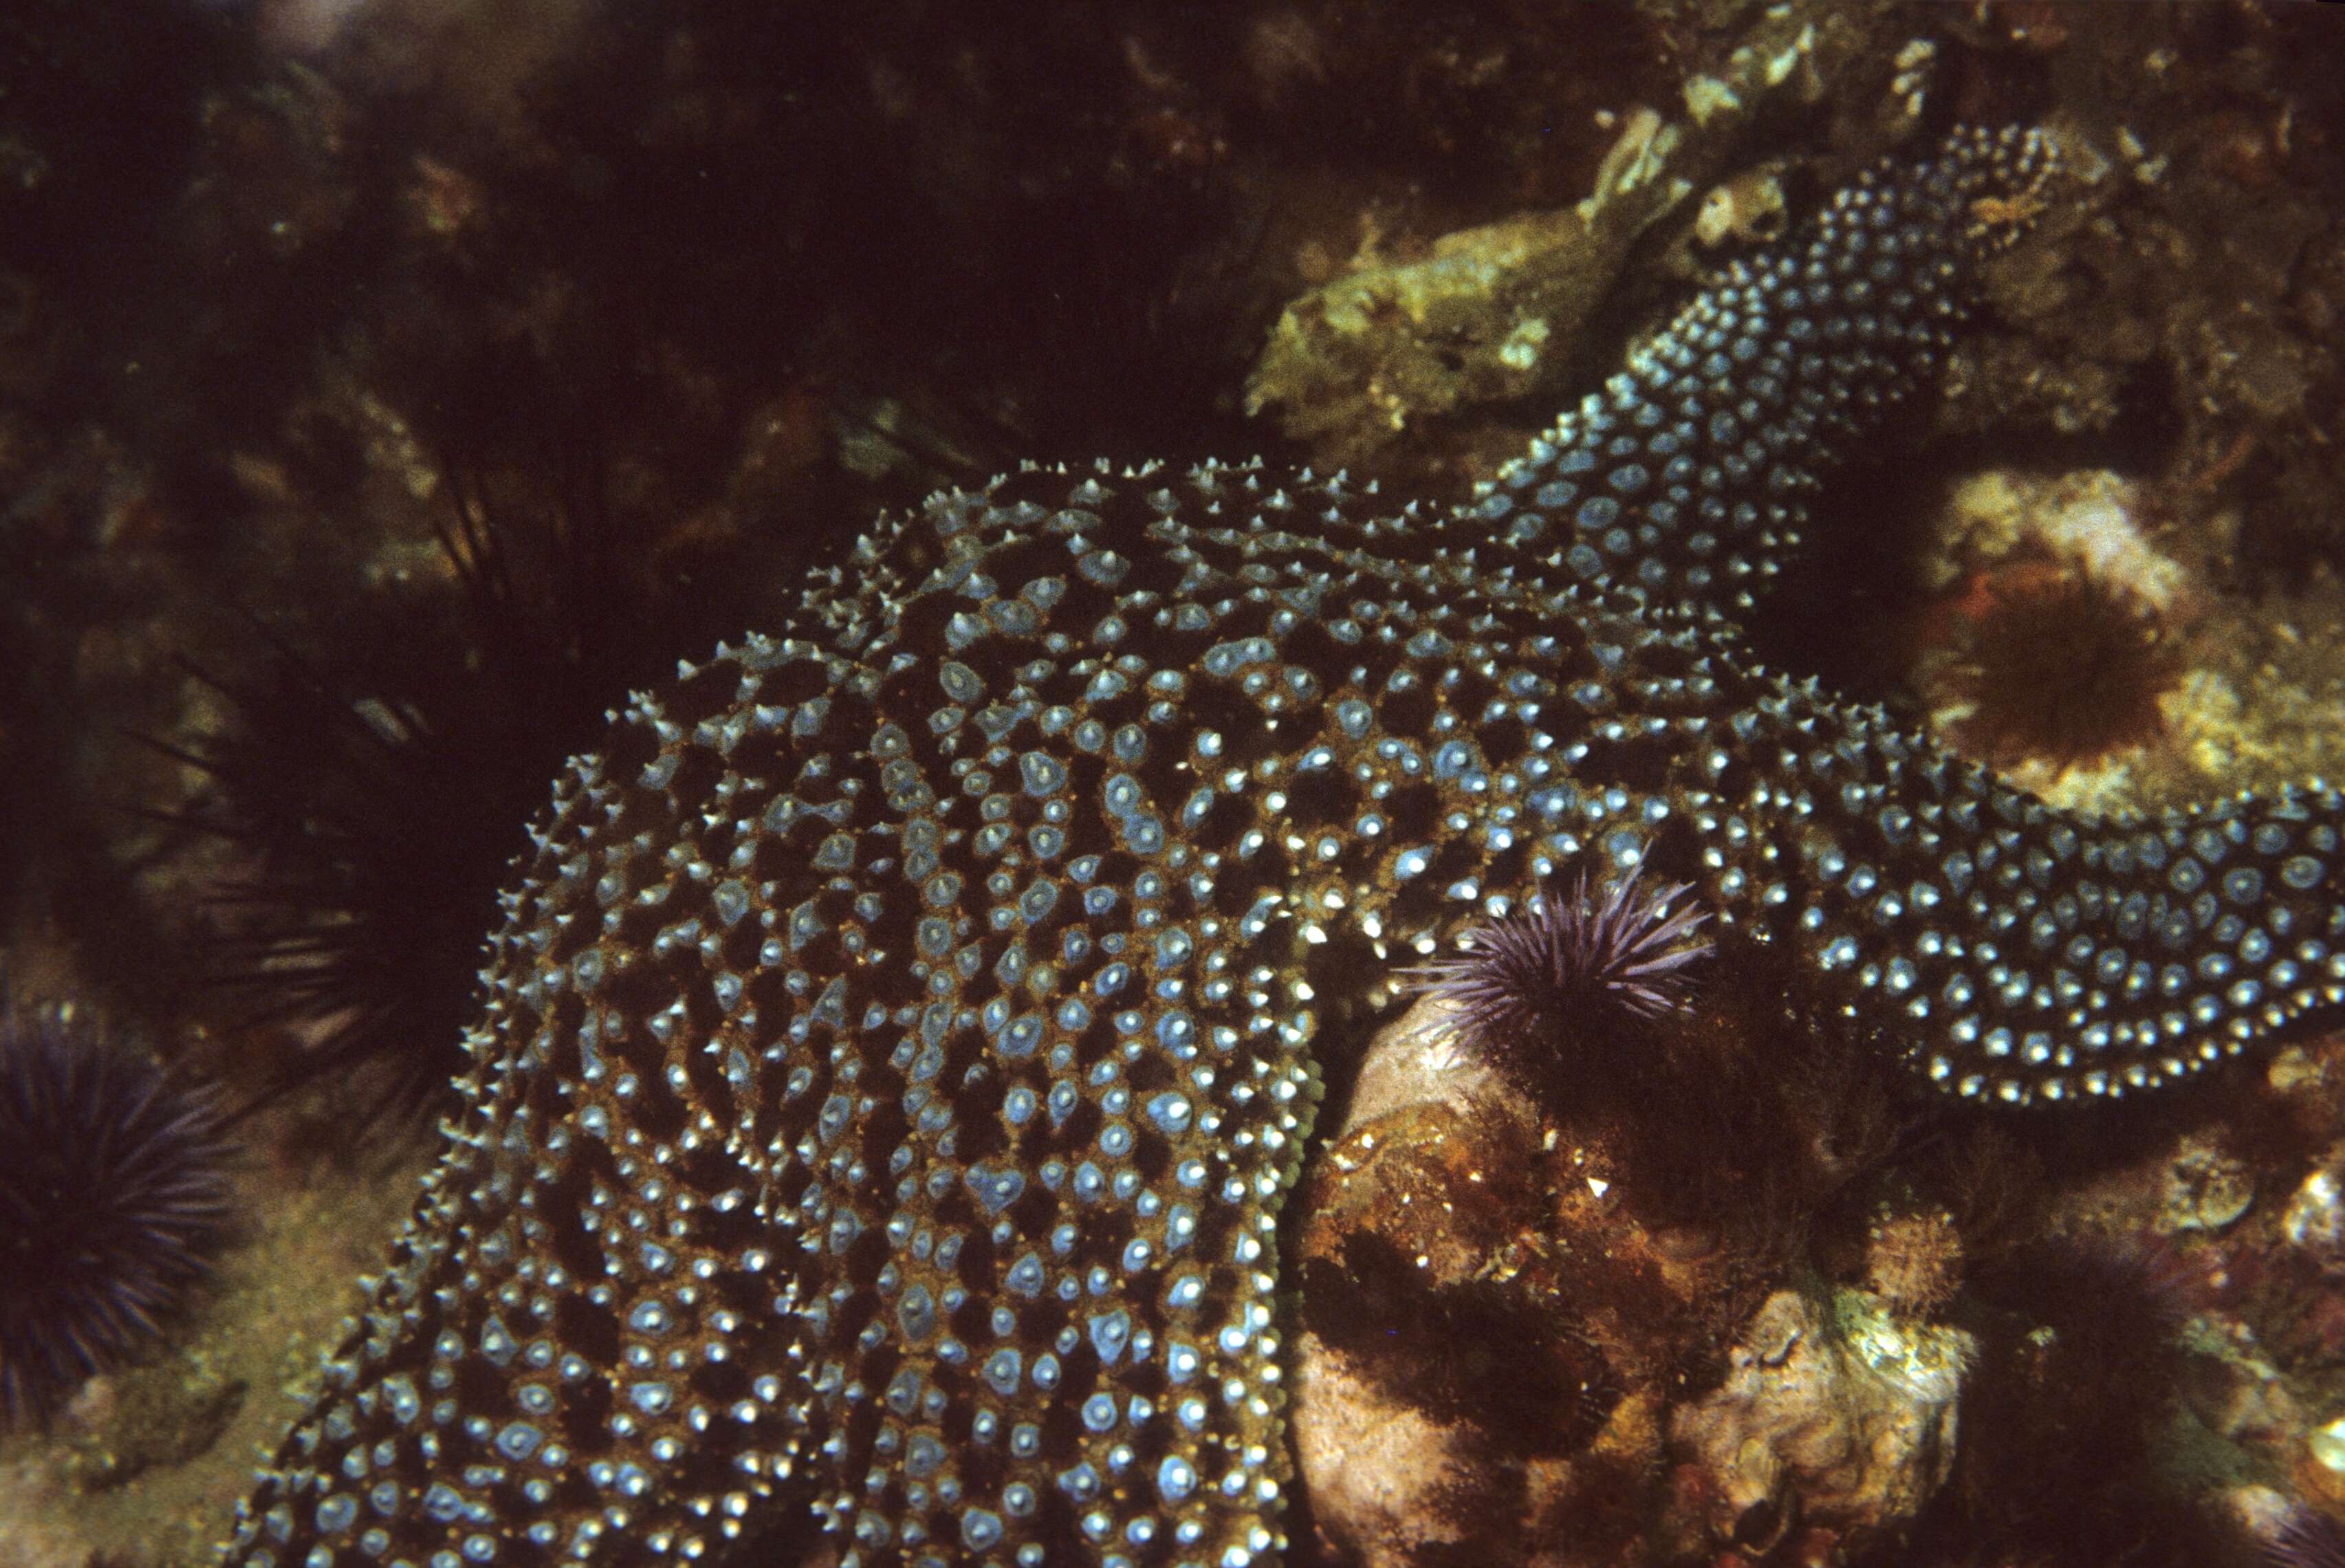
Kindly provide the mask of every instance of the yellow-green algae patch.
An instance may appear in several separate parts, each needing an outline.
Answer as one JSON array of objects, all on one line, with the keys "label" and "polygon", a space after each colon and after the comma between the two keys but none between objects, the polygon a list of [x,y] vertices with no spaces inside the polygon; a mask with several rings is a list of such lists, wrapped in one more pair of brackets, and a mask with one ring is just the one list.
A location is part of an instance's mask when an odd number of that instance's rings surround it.
[{"label": "yellow-green algae patch", "polygon": [[1422,255],[1391,258],[1365,247],[1348,272],[1290,302],[1264,346],[1246,385],[1248,412],[1275,410],[1284,433],[1331,464],[1359,463],[1416,425],[1466,407],[1522,398],[1561,382],[1584,329],[1610,294],[1635,240],[1689,198],[1723,176],[1761,112],[1787,102],[1814,103],[1862,52],[1863,29],[1823,6],[1772,6],[1728,55],[1719,73],[1688,84],[1685,121],[1641,106],[1625,114],[1589,196],[1570,208],[1523,215],[1437,237]]}]

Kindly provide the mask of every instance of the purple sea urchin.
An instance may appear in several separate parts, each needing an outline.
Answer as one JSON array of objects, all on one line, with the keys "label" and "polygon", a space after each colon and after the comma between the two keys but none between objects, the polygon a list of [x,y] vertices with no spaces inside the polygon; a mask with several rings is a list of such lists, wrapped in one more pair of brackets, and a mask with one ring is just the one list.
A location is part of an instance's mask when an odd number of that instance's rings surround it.
[{"label": "purple sea urchin", "polygon": [[1465,932],[1459,952],[1437,959],[1418,972],[1423,990],[1457,1009],[1461,1031],[1500,1063],[1524,1066],[1560,1035],[1628,1019],[1655,1019],[1682,1005],[1690,991],[1686,968],[1711,950],[1695,933],[1709,915],[1679,901],[1690,889],[1680,882],[1649,891],[1639,886],[1639,870],[1632,870],[1597,900],[1584,872],[1567,897],[1545,889],[1518,910]]},{"label": "purple sea urchin", "polygon": [[0,1422],[40,1419],[62,1403],[86,1378],[130,1356],[202,1271],[228,1217],[221,1114],[212,1098],[172,1084],[162,1070],[96,1036],[59,1012],[0,1017]]}]

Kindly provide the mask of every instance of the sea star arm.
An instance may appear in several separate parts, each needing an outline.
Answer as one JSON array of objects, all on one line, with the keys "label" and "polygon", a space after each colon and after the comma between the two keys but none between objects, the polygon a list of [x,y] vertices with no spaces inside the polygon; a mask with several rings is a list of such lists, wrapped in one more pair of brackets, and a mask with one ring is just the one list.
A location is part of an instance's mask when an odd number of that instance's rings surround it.
[{"label": "sea star arm", "polygon": [[[2056,809],[1931,744],[1903,735],[1876,710],[1837,704],[1781,678],[1763,682],[1734,723],[1739,745],[1698,809],[1711,885],[1722,903],[1750,907],[1802,949],[1846,1010],[1899,1045],[1934,1084],[1959,1095],[2008,1104],[2116,1095],[2188,1078],[2312,1011],[2345,1002],[2345,796],[2322,784],[2111,820]],[[1737,841],[1768,846],[1757,863],[1731,852]]]},{"label": "sea star arm", "polygon": [[1662,330],[1635,347],[1601,393],[1590,392],[1443,522],[1443,535],[1492,547],[1534,581],[1626,589],[1660,611],[1732,618],[1748,610],[1801,539],[1809,495],[1879,427],[1886,412],[1931,381],[1967,311],[1980,261],[2028,228],[2058,161],[2039,130],[2009,127],[1958,130],[1927,158],[1865,170],[1784,243],[1732,263]]}]

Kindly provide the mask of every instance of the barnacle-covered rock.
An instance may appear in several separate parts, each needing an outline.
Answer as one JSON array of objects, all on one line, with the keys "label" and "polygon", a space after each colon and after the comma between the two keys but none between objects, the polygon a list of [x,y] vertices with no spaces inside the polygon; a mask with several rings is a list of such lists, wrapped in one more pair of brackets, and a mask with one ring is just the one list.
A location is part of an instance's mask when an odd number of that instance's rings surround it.
[{"label": "barnacle-covered rock", "polygon": [[2164,1203],[2159,1217],[2159,1228],[2169,1231],[2220,1230],[2236,1222],[2251,1206],[2256,1196],[2252,1173],[2243,1161],[2211,1137],[2196,1136],[2185,1140],[2166,1170]]},{"label": "barnacle-covered rock", "polygon": [[1843,1553],[1859,1553],[1911,1520],[1944,1482],[1954,1457],[1958,1399],[1976,1340],[1962,1329],[1906,1321],[1864,1292],[1841,1291],[1827,1305],[1800,1292],[1783,1291],[1765,1303],[1729,1357],[1728,1379],[1715,1393],[1673,1416],[1670,1437],[1693,1468],[1679,1483],[1719,1540],[1764,1553],[1794,1531],[1824,1531]]}]

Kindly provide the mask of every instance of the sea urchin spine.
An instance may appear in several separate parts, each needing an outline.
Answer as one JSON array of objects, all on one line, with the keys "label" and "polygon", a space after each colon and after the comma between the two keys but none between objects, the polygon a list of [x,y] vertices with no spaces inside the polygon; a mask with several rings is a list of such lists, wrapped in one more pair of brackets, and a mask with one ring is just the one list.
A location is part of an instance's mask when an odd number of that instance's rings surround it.
[{"label": "sea urchin spine", "polygon": [[2329,1515],[2300,1508],[2293,1512],[2263,1550],[2264,1559],[2276,1568],[2345,1568],[2345,1529]]},{"label": "sea urchin spine", "polygon": [[0,1018],[0,1422],[40,1420],[63,1403],[87,1377],[129,1358],[201,1273],[228,1218],[227,1151],[218,1104],[171,1083],[163,1070],[96,1036],[61,1009]]},{"label": "sea urchin spine", "polygon": [[1683,882],[1643,890],[1633,869],[1597,900],[1584,872],[1568,897],[1545,890],[1519,909],[1464,933],[1459,952],[1436,960],[1416,972],[1423,990],[1457,1010],[1458,1026],[1469,1040],[1500,1061],[1526,1064],[1566,1035],[1628,1019],[1655,1019],[1683,1005],[1690,991],[1687,968],[1711,950],[1695,932],[1709,915],[1679,900],[1690,890]]}]

